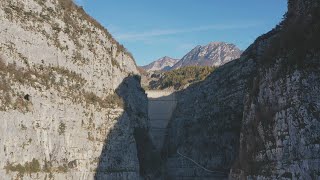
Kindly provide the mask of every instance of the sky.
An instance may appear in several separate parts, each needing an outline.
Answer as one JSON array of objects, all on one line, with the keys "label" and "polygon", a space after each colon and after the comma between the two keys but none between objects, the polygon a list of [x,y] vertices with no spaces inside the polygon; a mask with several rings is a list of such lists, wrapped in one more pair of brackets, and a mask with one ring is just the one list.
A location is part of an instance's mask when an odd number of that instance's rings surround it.
[{"label": "sky", "polygon": [[287,0],[75,0],[77,4],[83,7],[87,13],[103,25],[113,36],[118,41],[126,47],[133,55],[138,65],[145,65],[164,56],[180,59],[193,48],[198,45],[205,45],[211,42],[223,42],[232,43],[238,46],[241,50],[245,50],[257,37],[269,31],[273,28],[281,21],[284,14],[287,10]]}]

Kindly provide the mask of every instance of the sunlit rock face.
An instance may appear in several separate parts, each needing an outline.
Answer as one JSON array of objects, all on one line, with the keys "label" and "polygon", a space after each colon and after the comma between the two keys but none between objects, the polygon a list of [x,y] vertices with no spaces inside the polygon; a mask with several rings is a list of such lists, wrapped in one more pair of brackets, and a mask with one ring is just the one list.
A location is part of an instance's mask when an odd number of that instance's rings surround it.
[{"label": "sunlit rock face", "polygon": [[[34,0],[8,0],[0,2],[0,95],[0,142],[1,146],[0,157],[0,178],[5,179],[88,179],[100,178],[123,179],[140,179],[140,168],[136,140],[133,133],[135,128],[145,128],[145,123],[147,111],[146,96],[140,87],[138,78],[124,79],[129,75],[138,73],[134,60],[124,47],[114,40],[106,30],[70,0],[50,0],[46,1]],[[130,91],[123,92],[123,86],[127,86]]]},{"label": "sunlit rock face", "polygon": [[240,139],[240,150],[239,157],[232,170],[231,178],[276,179],[286,178],[289,179],[319,179],[320,175],[320,158],[319,154],[320,148],[320,121],[320,105],[319,107],[320,99],[318,95],[320,91],[319,81],[320,79],[320,66],[319,62],[320,56],[320,45],[318,40],[320,36],[320,25],[319,23],[320,11],[319,1],[309,1],[289,0],[289,9],[285,20],[275,29],[266,35],[261,37],[245,52],[246,56],[251,58],[258,62],[258,71],[252,83],[252,88],[245,100],[245,106],[243,114],[242,127]]}]

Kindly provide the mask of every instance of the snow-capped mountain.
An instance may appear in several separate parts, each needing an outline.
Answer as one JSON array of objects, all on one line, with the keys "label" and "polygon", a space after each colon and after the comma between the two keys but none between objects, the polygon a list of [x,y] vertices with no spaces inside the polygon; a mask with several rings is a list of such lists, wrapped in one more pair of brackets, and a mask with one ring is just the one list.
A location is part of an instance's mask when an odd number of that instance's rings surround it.
[{"label": "snow-capped mountain", "polygon": [[172,67],[172,69],[176,69],[187,66],[220,66],[235,59],[239,58],[242,52],[242,51],[233,44],[229,44],[224,42],[212,42],[205,46],[197,46],[188,53],[179,61]]},{"label": "snow-capped mountain", "polygon": [[178,62],[178,59],[174,59],[167,56],[164,57],[159,59],[145,66],[140,67],[142,68],[148,72],[153,71],[165,71],[170,70],[172,66]]}]

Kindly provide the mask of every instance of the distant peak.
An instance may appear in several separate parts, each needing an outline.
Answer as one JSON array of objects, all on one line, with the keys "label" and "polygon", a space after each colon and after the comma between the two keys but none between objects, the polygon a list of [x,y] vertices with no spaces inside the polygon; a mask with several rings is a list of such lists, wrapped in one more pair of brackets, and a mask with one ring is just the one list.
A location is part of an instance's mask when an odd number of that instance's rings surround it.
[{"label": "distant peak", "polygon": [[187,66],[220,66],[233,60],[239,58],[242,52],[239,48],[236,47],[236,45],[224,42],[210,42],[209,44],[201,46],[199,45],[194,48],[172,67],[172,69],[176,69]]},{"label": "distant peak", "polygon": [[179,59],[175,59],[168,56],[164,56],[164,57],[158,59],[145,66],[142,66],[143,69],[147,71],[159,71],[159,70],[161,71],[166,70],[172,67],[178,60]]},{"label": "distant peak", "polygon": [[173,60],[171,61],[178,60],[173,58],[172,58],[168,56],[165,56],[155,61],[160,61],[169,60]]},{"label": "distant peak", "polygon": [[192,51],[202,48],[204,46],[198,45],[192,49]]},{"label": "distant peak", "polygon": [[227,44],[225,42],[210,42],[209,45],[216,45]]},{"label": "distant peak", "polygon": [[221,42],[212,42],[207,45],[209,46],[216,46],[229,45],[235,46],[235,45],[231,43]]},{"label": "distant peak", "polygon": [[174,59],[168,56],[165,56],[162,58],[159,59]]}]

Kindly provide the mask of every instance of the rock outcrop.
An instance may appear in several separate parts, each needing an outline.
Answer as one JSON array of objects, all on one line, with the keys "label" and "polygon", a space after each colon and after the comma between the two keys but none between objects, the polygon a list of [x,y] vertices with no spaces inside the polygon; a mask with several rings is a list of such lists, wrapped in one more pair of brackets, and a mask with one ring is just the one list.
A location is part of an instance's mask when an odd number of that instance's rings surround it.
[{"label": "rock outcrop", "polygon": [[159,153],[155,153],[154,148],[148,134],[147,114],[148,104],[147,97],[140,85],[140,76],[131,76],[124,79],[122,84],[118,87],[116,91],[119,96],[123,98],[124,104],[124,110],[120,117],[116,119],[115,123],[105,138],[104,144],[96,171],[95,178],[96,180],[113,179],[140,179],[152,171],[153,169],[149,167],[150,165],[151,158],[159,156]]},{"label": "rock outcrop", "polygon": [[224,42],[212,42],[205,46],[197,46],[188,53],[171,68],[173,69],[177,69],[182,67],[191,66],[213,66],[217,67],[225,64],[235,59],[239,58],[242,52],[242,51],[235,46],[236,45],[226,43]]},{"label": "rock outcrop", "polygon": [[320,33],[320,7],[319,1],[313,0],[289,0],[289,9],[285,20],[275,29],[270,33],[256,41],[247,51],[245,57],[253,59],[258,62],[257,73],[253,81],[251,90],[245,100],[245,104],[242,123],[239,157],[233,168],[231,177],[237,179],[244,179],[248,178],[259,179],[278,179],[282,178],[291,179],[320,179],[320,113],[320,100],[319,96],[320,88],[320,45],[319,41]]},{"label": "rock outcrop", "polygon": [[[167,144],[163,149],[163,155],[168,158],[168,162],[172,164],[175,157],[181,154],[191,158],[203,167],[213,171],[223,171],[227,172],[231,169],[230,179],[320,179],[320,143],[319,139],[320,113],[319,99],[320,87],[320,60],[320,22],[320,9],[318,0],[289,0],[288,4],[289,8],[284,21],[271,31],[257,39],[243,54],[240,59],[228,63],[214,71],[204,82],[192,86],[177,94],[178,103],[177,108],[169,125]],[[195,171],[192,177],[201,177],[206,176],[204,172]],[[173,178],[182,178],[189,175],[190,171],[185,171]],[[176,168],[182,168],[176,161]]]},{"label": "rock outcrop", "polygon": [[[163,148],[162,155],[168,159],[167,170],[169,178],[177,179],[185,176],[190,178],[221,177],[221,173],[225,176],[236,158],[239,147],[241,121],[244,104],[243,99],[248,88],[247,85],[255,68],[255,62],[251,60],[238,59],[226,64],[215,71],[204,81],[190,86],[186,89],[176,93],[177,103],[177,107],[169,124],[168,129],[167,143]],[[181,154],[191,158],[200,165],[205,168],[212,171],[217,171],[220,173],[209,173],[191,163],[191,166],[184,172],[177,174],[173,171],[177,169],[183,169],[184,165],[180,163]],[[190,169],[196,168],[194,172],[190,174]],[[170,168],[175,164],[175,169]],[[190,161],[183,157],[184,161]]]},{"label": "rock outcrop", "polygon": [[143,167],[139,165],[147,159],[141,156],[141,138],[148,138],[146,133],[142,133],[137,137],[135,131],[139,129],[146,129],[147,109],[146,95],[140,87],[138,78],[125,78],[132,74],[137,74],[138,70],[132,57],[123,46],[116,42],[104,28],[70,0],[28,0],[24,1],[16,0],[7,0],[0,2],[0,103],[0,142],[1,146],[0,157],[0,178],[5,179],[94,179],[106,178],[117,179],[140,179]]}]

